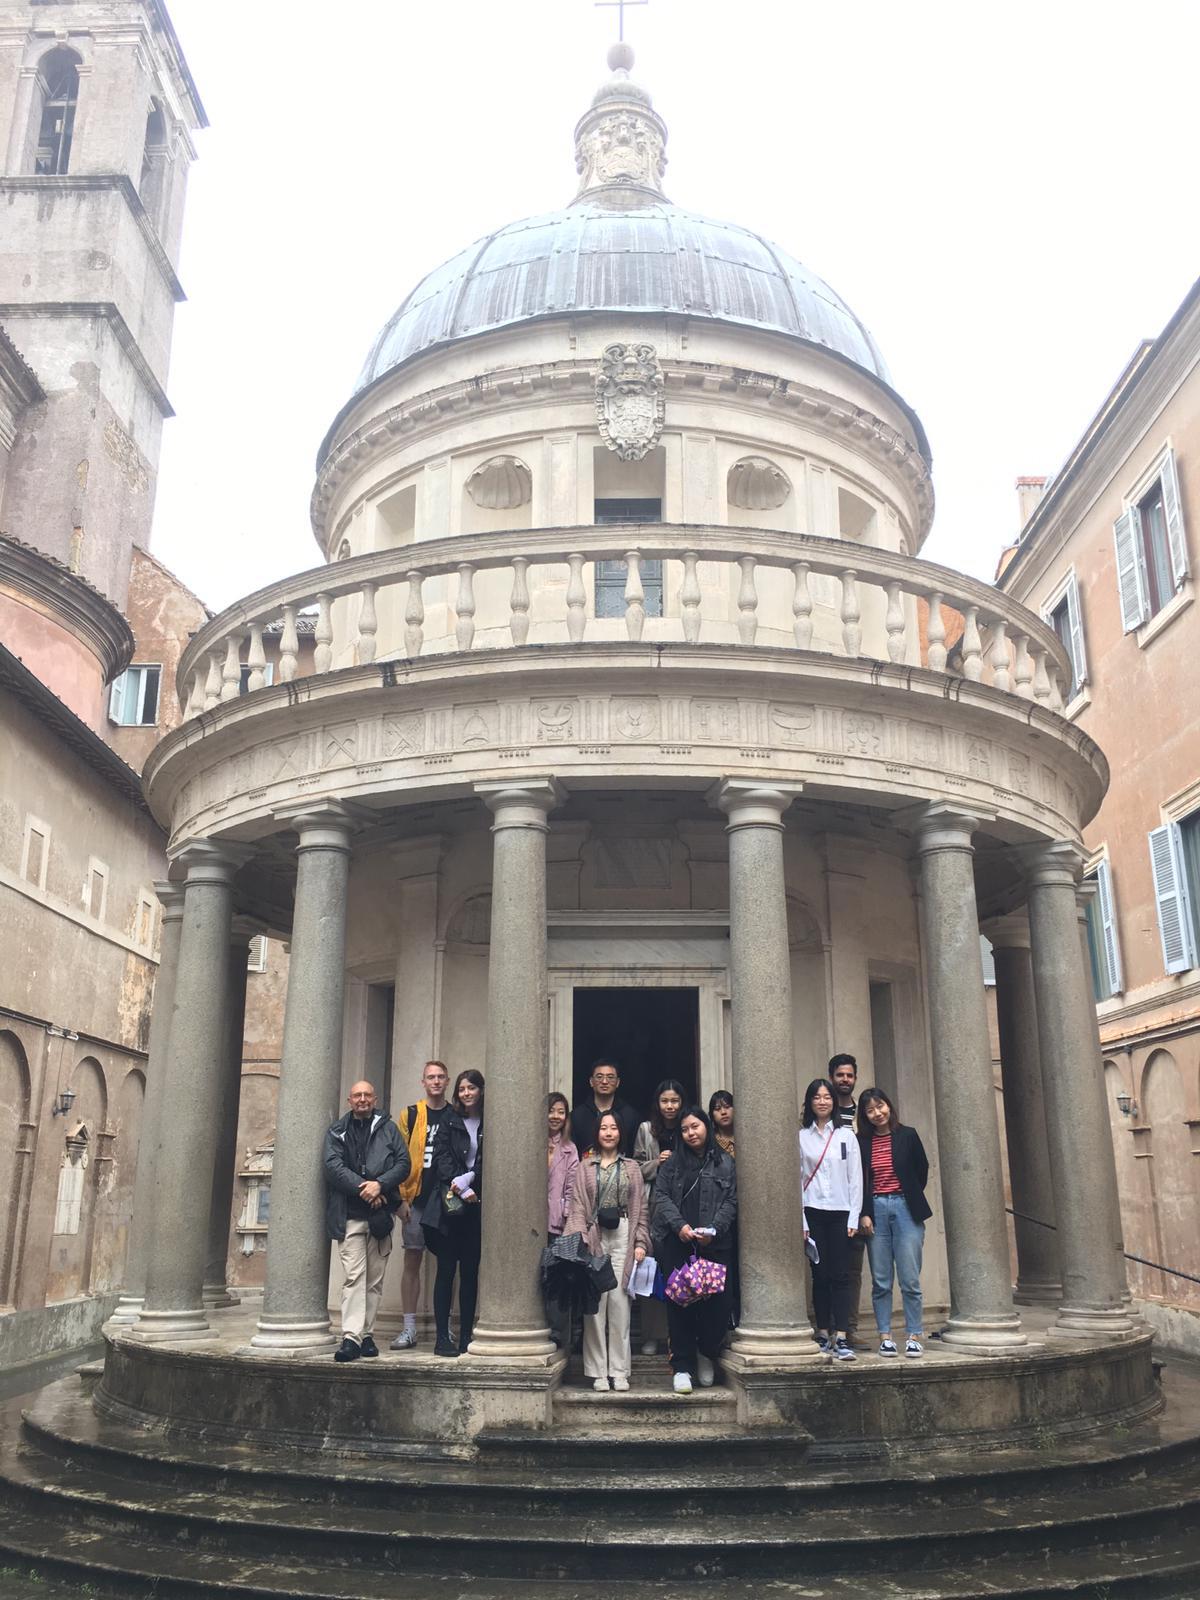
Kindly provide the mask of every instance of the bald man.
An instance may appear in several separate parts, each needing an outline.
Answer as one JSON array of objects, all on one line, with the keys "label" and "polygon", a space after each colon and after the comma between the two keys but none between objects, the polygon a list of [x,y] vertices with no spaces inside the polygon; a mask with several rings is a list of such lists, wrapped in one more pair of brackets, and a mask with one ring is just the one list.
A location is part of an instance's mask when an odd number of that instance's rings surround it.
[{"label": "bald man", "polygon": [[380,1354],[372,1333],[382,1293],[384,1277],[392,1246],[393,1213],[399,1203],[397,1187],[410,1175],[410,1151],[389,1114],[377,1108],[375,1090],[368,1081],[354,1083],[348,1096],[349,1111],[326,1131],[323,1157],[327,1189],[326,1219],[329,1237],[338,1243],[344,1277],[341,1306],[342,1341],[333,1358],[340,1364]]}]

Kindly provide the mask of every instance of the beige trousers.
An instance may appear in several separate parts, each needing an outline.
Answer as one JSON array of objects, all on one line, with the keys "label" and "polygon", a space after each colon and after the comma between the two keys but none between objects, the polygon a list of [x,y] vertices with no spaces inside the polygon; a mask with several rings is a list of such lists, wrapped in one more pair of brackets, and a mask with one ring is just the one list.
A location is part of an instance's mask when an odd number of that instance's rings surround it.
[{"label": "beige trousers", "polygon": [[367,1220],[352,1219],[347,1222],[345,1239],[338,1244],[344,1278],[341,1302],[341,1329],[343,1335],[361,1343],[363,1336],[372,1332],[381,1298],[385,1273],[392,1246],[392,1234],[381,1240],[371,1237]]},{"label": "beige trousers", "polygon": [[629,1246],[629,1222],[623,1217],[615,1230],[600,1230],[601,1251],[610,1257],[618,1287],[602,1296],[596,1315],[583,1318],[583,1360],[585,1374],[592,1379],[621,1376],[628,1378],[631,1368],[630,1333],[631,1298],[622,1285],[624,1268]]}]

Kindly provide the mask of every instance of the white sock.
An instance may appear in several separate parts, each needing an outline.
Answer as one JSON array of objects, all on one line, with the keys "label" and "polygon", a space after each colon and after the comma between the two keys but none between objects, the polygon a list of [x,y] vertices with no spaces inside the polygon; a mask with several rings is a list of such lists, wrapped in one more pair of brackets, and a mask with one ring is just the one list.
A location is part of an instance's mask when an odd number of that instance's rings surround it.
[{"label": "white sock", "polygon": [[403,1316],[405,1331],[415,1333],[416,1329],[416,1313],[404,1313]]}]

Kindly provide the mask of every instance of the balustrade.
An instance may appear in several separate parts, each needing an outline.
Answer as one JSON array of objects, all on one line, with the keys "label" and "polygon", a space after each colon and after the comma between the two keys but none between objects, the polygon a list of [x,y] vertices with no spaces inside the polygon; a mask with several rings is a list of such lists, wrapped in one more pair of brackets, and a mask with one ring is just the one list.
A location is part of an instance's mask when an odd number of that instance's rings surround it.
[{"label": "balustrade", "polygon": [[[740,643],[743,648],[787,648],[788,575],[792,639],[796,651],[878,659],[957,675],[1060,711],[1071,680],[1064,646],[1046,624],[1001,592],[962,574],[912,558],[847,542],[766,531],[707,526],[646,525],[464,535],[361,556],[290,579],[254,594],[207,624],[188,645],[179,668],[180,698],[189,719],[267,685],[266,637],[278,634],[279,680],[289,684],[299,673],[301,615],[312,616],[315,673],[375,662],[381,647],[379,597],[403,594],[403,657],[544,644],[619,640],[620,620],[591,615],[589,578],[602,562],[625,567],[623,629],[628,642],[678,640],[692,645]],[[511,576],[507,615],[477,615],[476,578],[489,571]],[[648,619],[643,569],[647,562],[663,563],[665,616]],[[357,597],[358,606],[347,608],[349,637],[335,639],[334,602]],[[566,567],[566,585],[538,587],[537,570]],[[382,642],[385,658],[401,656],[394,622]],[[427,598],[435,605],[437,637],[427,639]],[[451,599],[436,584],[457,578]],[[546,611],[551,596],[559,596],[557,617]],[[539,595],[536,625],[532,615],[533,593]]]}]

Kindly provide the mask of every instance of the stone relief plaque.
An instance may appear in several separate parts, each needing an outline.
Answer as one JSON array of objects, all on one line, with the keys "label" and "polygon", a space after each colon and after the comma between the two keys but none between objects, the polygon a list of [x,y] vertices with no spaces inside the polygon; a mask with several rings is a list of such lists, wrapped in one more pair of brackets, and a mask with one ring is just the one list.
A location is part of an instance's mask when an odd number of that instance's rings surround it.
[{"label": "stone relief plaque", "polygon": [[491,745],[496,742],[497,708],[494,704],[473,706],[455,706],[454,711],[454,744],[461,749],[477,748]]},{"label": "stone relief plaque", "polygon": [[576,730],[578,707],[575,699],[563,700],[550,700],[535,702],[533,706],[533,715],[536,737],[539,742],[570,742],[577,737]]},{"label": "stone relief plaque", "polygon": [[870,714],[847,712],[843,718],[843,746],[848,755],[882,756],[883,752],[883,724],[880,718]]},{"label": "stone relief plaque", "polygon": [[321,748],[322,752],[321,763],[322,768],[354,764],[357,760],[358,734],[357,723],[344,723],[322,729]]},{"label": "stone relief plaque", "polygon": [[276,742],[274,749],[276,759],[275,768],[271,775],[275,780],[302,776],[307,770],[307,740],[301,737],[281,740]]},{"label": "stone relief plaque", "polygon": [[977,738],[968,738],[966,742],[966,757],[969,776],[990,781],[992,773],[991,747],[988,741]]},{"label": "stone relief plaque", "polygon": [[593,856],[595,884],[597,888],[620,889],[665,889],[671,885],[671,843],[668,838],[601,838],[595,842]]},{"label": "stone relief plaque", "polygon": [[425,744],[424,714],[416,712],[401,716],[385,718],[383,726],[383,744],[384,754],[389,757],[404,757],[421,754]]},{"label": "stone relief plaque", "polygon": [[641,697],[633,698],[614,698],[611,704],[610,720],[613,732],[620,738],[631,741],[652,740],[658,738],[660,721],[658,702],[654,699]]},{"label": "stone relief plaque", "polygon": [[815,710],[813,706],[772,704],[770,708],[770,723],[773,736],[778,743],[786,746],[810,748],[817,742],[815,732]]},{"label": "stone relief plaque", "polygon": [[725,742],[736,742],[740,740],[740,719],[738,702],[733,699],[699,699],[691,701],[691,732],[694,739],[702,741]]},{"label": "stone relief plaque", "polygon": [[916,722],[908,724],[908,745],[909,757],[915,764],[929,767],[940,768],[944,766],[944,742],[941,730],[929,724]]},{"label": "stone relief plaque", "polygon": [[1031,766],[1028,758],[1017,752],[1009,751],[1008,756],[1010,787],[1017,793],[1023,796],[1029,796],[1031,789]]},{"label": "stone relief plaque", "polygon": [[595,382],[595,403],[600,434],[606,446],[624,461],[641,460],[657,442],[662,432],[665,413],[665,383],[654,345],[646,343],[628,344],[614,343],[605,348]]}]

